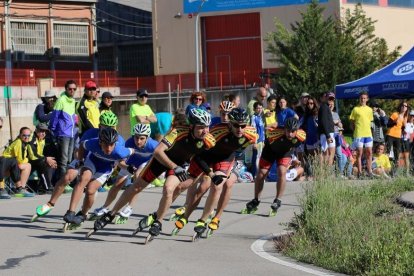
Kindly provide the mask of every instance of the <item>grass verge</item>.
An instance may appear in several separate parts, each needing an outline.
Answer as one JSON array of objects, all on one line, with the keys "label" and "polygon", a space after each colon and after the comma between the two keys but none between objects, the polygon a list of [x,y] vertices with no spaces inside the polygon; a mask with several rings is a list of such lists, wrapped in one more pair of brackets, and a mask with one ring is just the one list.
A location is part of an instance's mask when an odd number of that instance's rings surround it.
[{"label": "grass verge", "polygon": [[396,198],[404,191],[414,190],[414,182],[407,178],[396,179],[391,182],[378,180],[370,184],[363,185],[359,182],[353,182],[337,180],[329,177],[322,177],[306,187],[305,197],[301,201],[302,213],[294,218],[291,225],[295,233],[288,239],[277,245],[279,250],[283,253],[300,261],[314,264],[337,272],[355,275],[414,275],[414,217],[411,212],[395,203]]}]

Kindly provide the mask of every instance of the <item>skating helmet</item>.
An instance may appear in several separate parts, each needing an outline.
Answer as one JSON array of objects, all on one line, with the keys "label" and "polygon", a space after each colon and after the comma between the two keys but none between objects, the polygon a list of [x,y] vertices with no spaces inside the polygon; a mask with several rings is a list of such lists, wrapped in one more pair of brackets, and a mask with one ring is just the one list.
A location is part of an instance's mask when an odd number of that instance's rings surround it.
[{"label": "skating helmet", "polygon": [[100,118],[100,124],[105,126],[114,127],[118,125],[118,117],[112,112],[108,111],[101,114],[99,120]]},{"label": "skating helmet", "polygon": [[233,108],[228,115],[229,117],[230,122],[241,123],[246,123],[246,125],[249,121],[249,116],[246,111],[245,109],[241,108]]},{"label": "skating helmet", "polygon": [[221,102],[219,107],[220,111],[222,111],[226,113],[228,113],[235,107],[233,103],[230,101],[223,101]]},{"label": "skating helmet", "polygon": [[118,141],[118,133],[115,129],[111,128],[104,128],[99,131],[99,141],[106,144],[110,144],[114,143]]},{"label": "skating helmet", "polygon": [[193,125],[198,125],[209,126],[211,122],[211,115],[206,111],[202,109],[196,108],[192,108],[194,109],[191,109],[188,115],[188,119],[190,124]]},{"label": "skating helmet", "polygon": [[296,118],[290,117],[292,118],[288,118],[285,122],[285,129],[289,130],[290,131],[294,131],[298,130],[299,126],[299,122]]},{"label": "skating helmet", "polygon": [[145,136],[149,137],[151,134],[151,129],[149,124],[141,124],[139,123],[134,126],[134,134],[138,136]]}]

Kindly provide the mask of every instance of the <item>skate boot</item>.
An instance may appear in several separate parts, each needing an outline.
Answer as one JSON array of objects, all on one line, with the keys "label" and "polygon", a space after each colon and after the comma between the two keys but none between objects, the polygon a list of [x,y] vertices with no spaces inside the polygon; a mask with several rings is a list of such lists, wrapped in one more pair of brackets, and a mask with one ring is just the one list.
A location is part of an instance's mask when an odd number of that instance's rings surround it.
[{"label": "skate boot", "polygon": [[208,228],[206,236],[206,238],[210,237],[213,233],[215,231],[219,228],[220,219],[216,218],[218,217],[213,217],[213,218],[209,224],[208,222]]},{"label": "skate boot", "polygon": [[128,220],[133,211],[133,210],[130,206],[126,206],[119,214],[115,216],[114,224],[125,224]]},{"label": "skate boot", "polygon": [[277,198],[276,198],[272,204],[271,205],[271,210],[269,212],[269,217],[271,217],[275,216],[277,212],[281,205],[281,200]]},{"label": "skate boot", "polygon": [[184,206],[182,207],[180,207],[175,210],[175,213],[170,216],[169,221],[176,221],[185,213],[186,209],[186,207]]},{"label": "skate boot", "polygon": [[109,212],[106,213],[94,222],[94,228],[91,230],[86,234],[86,238],[88,238],[93,234],[98,231],[101,230],[109,223],[114,219],[114,216]]},{"label": "skate boot", "polygon": [[192,238],[192,240],[193,242],[198,241],[198,240],[202,235],[206,229],[206,222],[200,219],[196,222],[196,226],[194,228],[195,233],[194,234]]},{"label": "skate boot", "polygon": [[257,210],[260,203],[260,201],[259,200],[255,198],[247,203],[245,208],[243,210],[242,208],[241,214],[254,214]]},{"label": "skate boot", "polygon": [[104,214],[109,212],[109,209],[103,206],[102,207],[96,208],[91,215],[88,220],[90,221],[94,221],[98,219],[104,215]]},{"label": "skate boot", "polygon": [[135,236],[138,232],[140,232],[145,229],[149,227],[156,221],[157,217],[157,216],[156,212],[151,214],[146,217],[145,217],[139,221],[137,229],[131,234]]},{"label": "skate boot", "polygon": [[173,230],[171,235],[173,236],[178,234],[179,231],[184,228],[184,227],[188,222],[188,220],[186,218],[182,217],[176,221],[175,224],[176,227]]},{"label": "skate boot", "polygon": [[36,214],[31,218],[31,222],[33,222],[37,220],[40,217],[44,216],[50,212],[54,207],[55,206],[52,206],[47,203],[48,204],[39,205],[36,209]]},{"label": "skate boot", "polygon": [[147,237],[146,236],[145,244],[147,244],[152,241],[155,237],[159,235],[162,230],[162,225],[160,221],[156,220],[151,226],[149,230],[149,233]]},{"label": "skate boot", "polygon": [[75,212],[71,211],[67,211],[63,218],[65,222],[63,229],[63,232],[65,232],[69,230],[75,230],[79,228],[82,223],[86,218],[86,217],[80,210],[79,212],[75,214]]}]

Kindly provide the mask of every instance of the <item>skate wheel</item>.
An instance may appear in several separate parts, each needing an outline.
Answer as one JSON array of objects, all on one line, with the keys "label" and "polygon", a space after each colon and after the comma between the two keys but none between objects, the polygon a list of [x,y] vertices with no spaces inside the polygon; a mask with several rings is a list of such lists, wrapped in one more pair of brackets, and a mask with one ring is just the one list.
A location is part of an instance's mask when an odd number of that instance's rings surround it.
[{"label": "skate wheel", "polygon": [[169,219],[169,221],[175,221],[179,218],[178,217],[175,213],[171,215]]},{"label": "skate wheel", "polygon": [[31,219],[30,222],[35,222],[39,217],[39,215],[38,214],[34,214]]},{"label": "skate wheel", "polygon": [[241,214],[248,214],[248,210],[245,208],[241,210]]},{"label": "skate wheel", "polygon": [[192,238],[192,242],[194,242],[198,241],[201,236],[200,233],[196,233],[198,232],[194,233],[193,237]]},{"label": "skate wheel", "polygon": [[154,236],[150,234],[146,237],[145,242],[145,244],[147,244],[151,242],[154,238]]},{"label": "skate wheel", "polygon": [[88,232],[87,232],[85,236],[87,240],[93,233],[94,235],[95,231],[94,229],[93,229],[91,230]]},{"label": "skate wheel", "polygon": [[64,234],[67,230],[68,232],[69,223],[64,223],[63,229],[62,230]]},{"label": "skate wheel", "polygon": [[276,215],[277,211],[271,210],[270,209],[268,216],[270,217],[274,217]]},{"label": "skate wheel", "polygon": [[206,232],[206,236],[205,237],[206,239],[212,236],[214,231],[216,230],[214,230],[209,228]]},{"label": "skate wheel", "polygon": [[177,228],[174,228],[171,234],[173,236],[177,235],[181,229],[180,229],[176,227]]}]

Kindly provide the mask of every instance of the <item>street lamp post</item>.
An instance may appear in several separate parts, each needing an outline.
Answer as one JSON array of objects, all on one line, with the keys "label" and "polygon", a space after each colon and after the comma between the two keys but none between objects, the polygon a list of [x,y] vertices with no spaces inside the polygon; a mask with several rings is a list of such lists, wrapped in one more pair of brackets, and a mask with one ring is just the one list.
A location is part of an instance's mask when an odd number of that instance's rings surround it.
[{"label": "street lamp post", "polygon": [[195,91],[200,91],[200,79],[199,77],[200,73],[200,69],[199,50],[199,29],[200,13],[203,6],[206,0],[201,0],[201,2],[198,11],[196,15],[195,22],[195,52],[196,58],[195,56],[196,68],[195,81],[196,87]]}]

